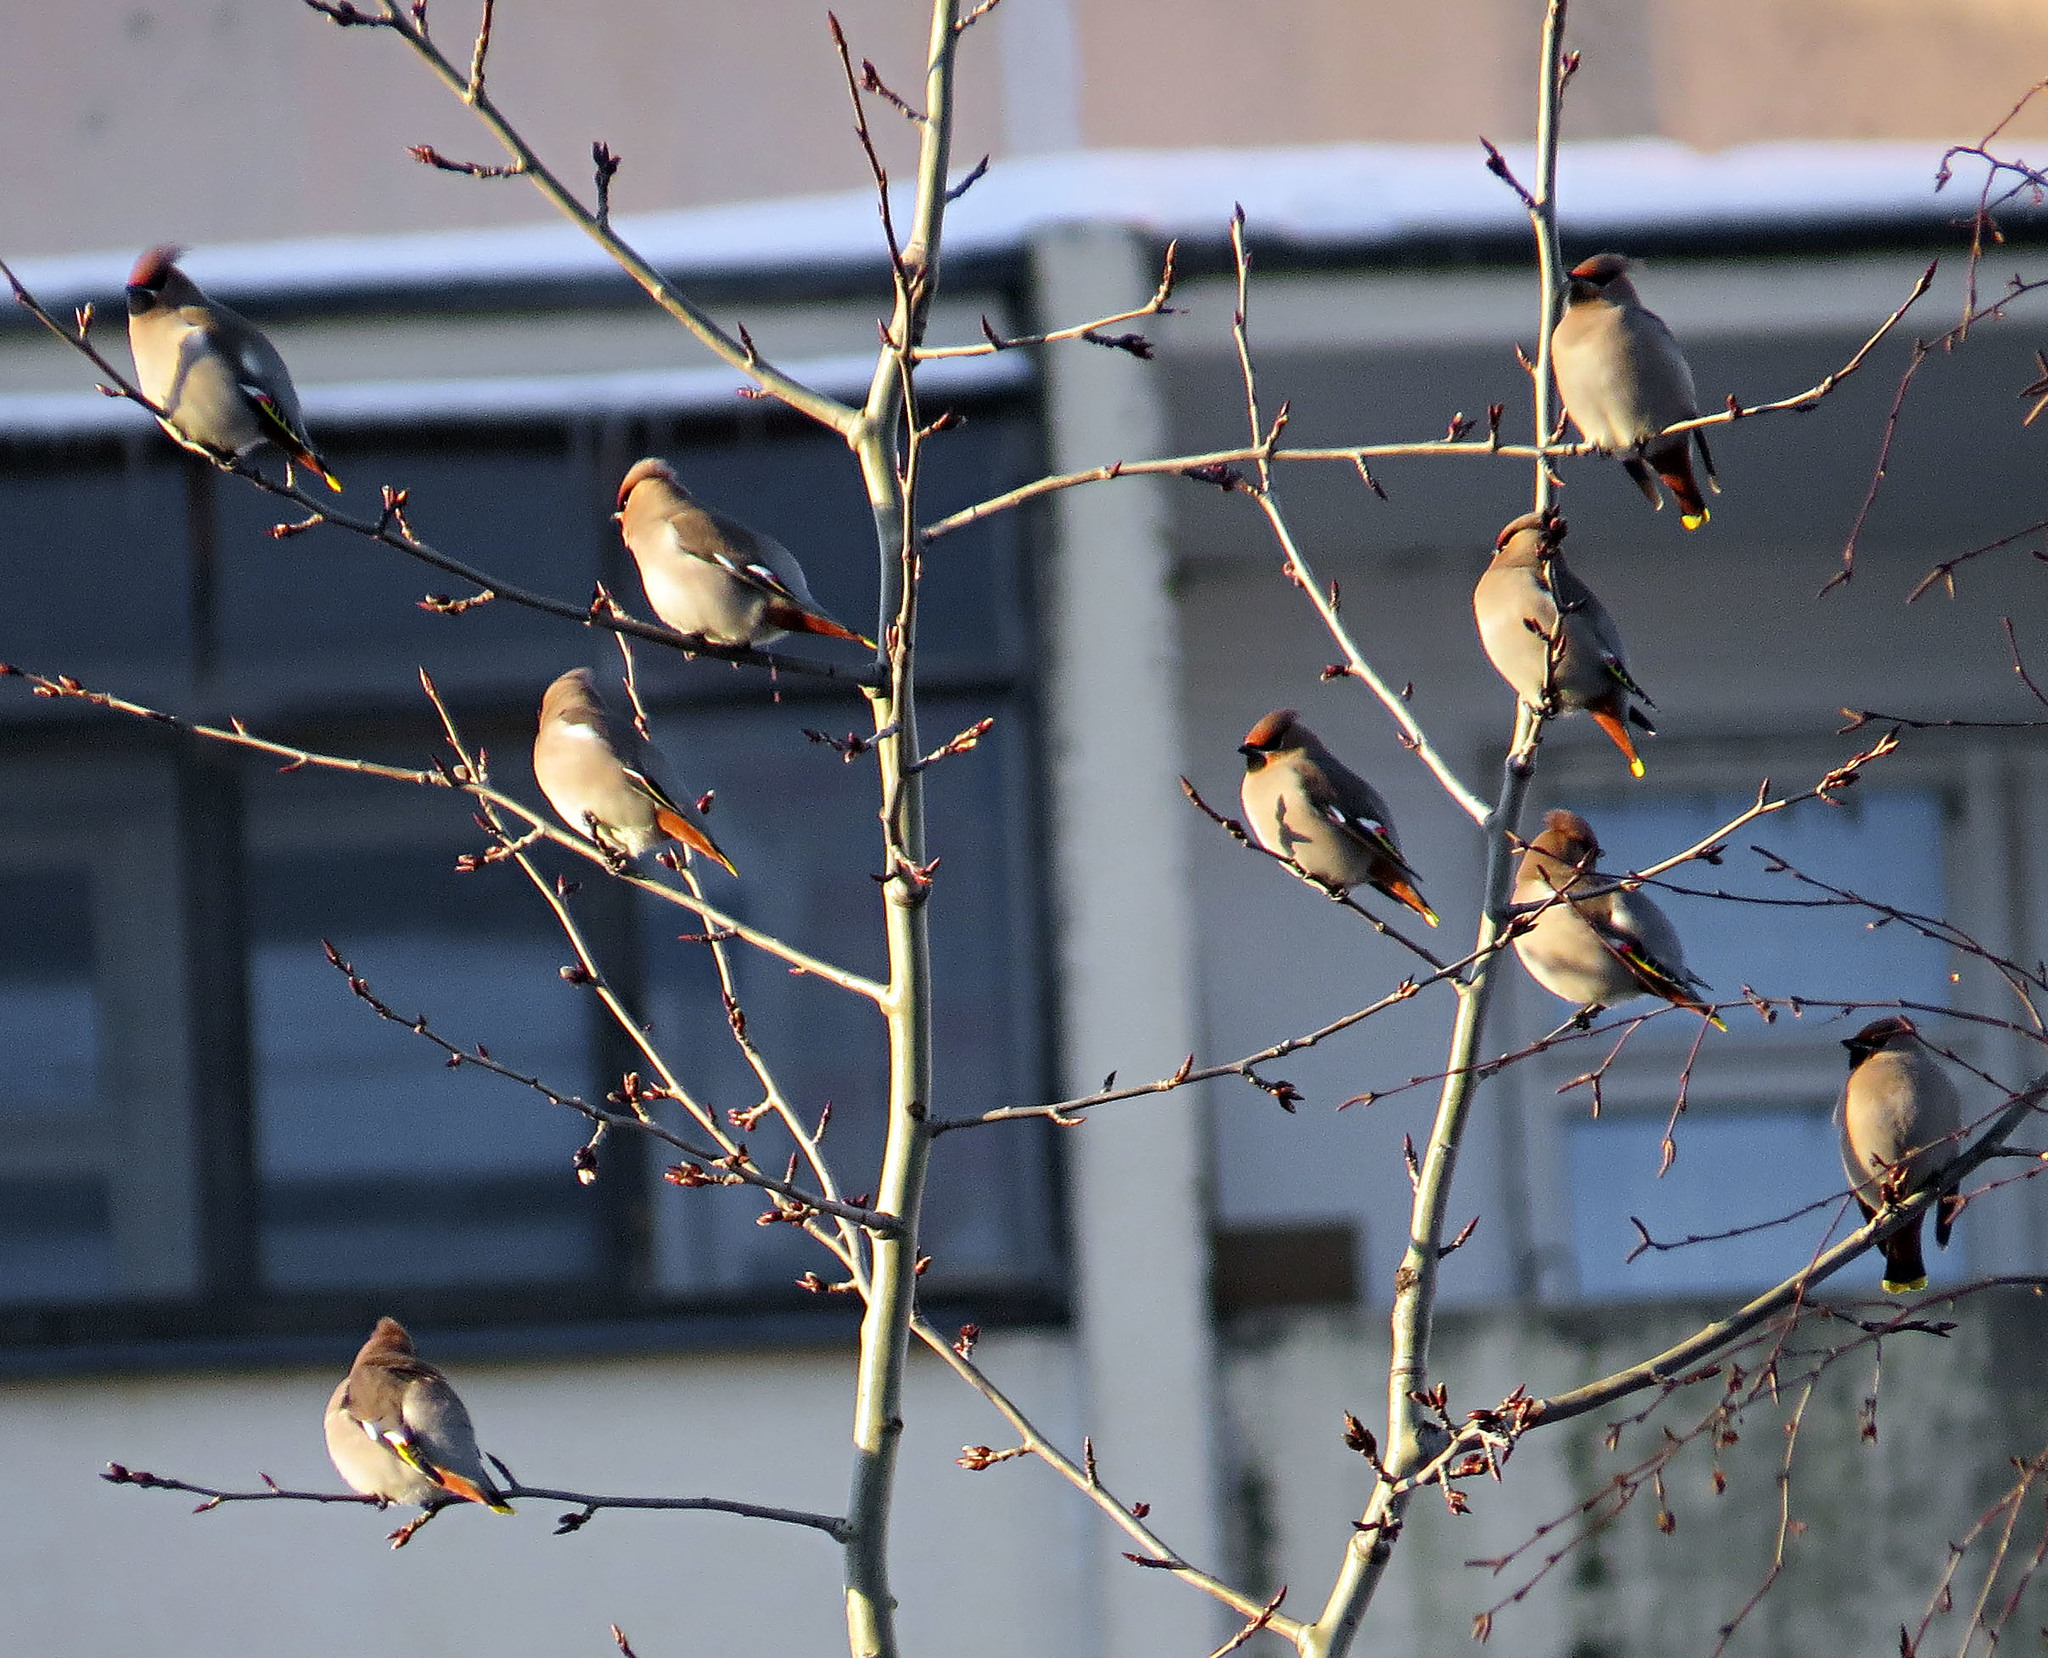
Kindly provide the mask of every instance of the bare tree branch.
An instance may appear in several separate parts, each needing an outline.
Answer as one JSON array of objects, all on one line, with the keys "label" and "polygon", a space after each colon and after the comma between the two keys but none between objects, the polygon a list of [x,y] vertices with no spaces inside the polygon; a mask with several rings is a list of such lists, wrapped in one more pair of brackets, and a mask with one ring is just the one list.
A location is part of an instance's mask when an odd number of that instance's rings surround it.
[{"label": "bare tree branch", "polygon": [[[576,1530],[594,1514],[603,1509],[624,1509],[721,1512],[818,1530],[843,1542],[846,1522],[839,1517],[715,1497],[611,1497],[508,1482],[501,1489],[507,1498],[569,1503],[580,1507],[582,1514],[565,1516],[557,1535]],[[228,1503],[259,1501],[295,1501],[322,1504],[350,1504],[380,1508],[390,1506],[381,1498],[353,1493],[308,1492],[281,1488],[267,1481],[261,1490],[236,1491],[204,1486],[110,1463],[101,1477],[111,1483],[182,1492],[205,1498],[194,1512],[206,1512]]]}]

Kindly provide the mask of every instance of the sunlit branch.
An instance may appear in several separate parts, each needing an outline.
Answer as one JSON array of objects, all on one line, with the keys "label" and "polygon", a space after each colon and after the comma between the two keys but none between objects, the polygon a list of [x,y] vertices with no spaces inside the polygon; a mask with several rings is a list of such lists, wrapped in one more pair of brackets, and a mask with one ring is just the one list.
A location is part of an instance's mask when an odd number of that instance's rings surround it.
[{"label": "sunlit branch", "polygon": [[[1242,446],[1174,457],[1114,461],[1090,468],[1039,478],[958,511],[926,527],[925,538],[931,541],[1054,492],[1124,477],[1177,475],[1202,483],[1230,486],[1232,469],[1249,466],[1295,464],[1337,464],[1361,469],[1366,462],[1385,458],[1432,457],[1507,458],[1530,461],[1548,461],[1599,453],[1584,443],[1517,444],[1500,442],[1495,434],[1482,439],[1453,438],[1332,447],[1283,445],[1276,430]],[[1909,307],[1928,290],[1932,267],[1915,285],[1913,292],[1844,363],[1812,386],[1784,398],[1746,405],[1733,398],[1727,408],[1673,425],[1664,435],[1684,434],[1759,416],[1810,410],[1865,364],[1872,351],[1895,329]],[[2001,299],[2001,306],[2037,284],[2032,284]]]},{"label": "sunlit branch", "polygon": [[[840,1517],[714,1497],[611,1497],[521,1484],[510,1480],[500,1488],[507,1498],[574,1504],[582,1513],[565,1516],[557,1534],[574,1531],[599,1510],[622,1509],[719,1512],[818,1530],[837,1540],[842,1540],[846,1522]],[[204,1486],[111,1463],[101,1477],[110,1483],[181,1492],[204,1498],[194,1512],[207,1512],[226,1504],[257,1501],[291,1501],[321,1504],[348,1504],[380,1508],[390,1506],[381,1498],[353,1493],[297,1491],[266,1482],[263,1489],[239,1491]]]},{"label": "sunlit branch", "polygon": [[670,1131],[646,1113],[615,1111],[558,1091],[536,1075],[521,1072],[496,1060],[480,1042],[464,1048],[435,1030],[425,1013],[409,1017],[394,1010],[331,944],[323,942],[328,960],[345,979],[350,990],[383,1020],[403,1026],[446,1055],[449,1067],[470,1066],[527,1088],[553,1104],[575,1112],[594,1124],[643,1133],[734,1180],[771,1192],[804,1209],[830,1214],[844,1224],[886,1233],[898,1229],[894,1218],[840,1200],[836,1192],[814,1194],[759,1170],[744,1154],[744,1147],[722,1143],[717,1149],[706,1148]]},{"label": "sunlit branch", "polygon": [[[1342,619],[1334,594],[1321,582],[1287,525],[1274,488],[1270,460],[1262,457],[1256,464],[1256,483],[1248,479],[1239,486],[1251,493],[1281,549],[1290,578],[1304,592],[1343,656],[1347,673],[1367,686],[1397,725],[1400,743],[1423,762],[1457,806],[1477,823],[1485,823],[1489,807],[1466,787],[1428,738],[1401,695],[1378,674]],[[1236,284],[1236,307],[1232,323],[1248,420],[1254,444],[1275,442],[1288,417],[1284,404],[1268,431],[1261,419],[1256,375],[1249,340],[1249,254],[1245,237],[1245,217],[1240,206],[1230,222]]]},{"label": "sunlit branch", "polygon": [[982,320],[983,342],[964,346],[919,348],[914,355],[918,361],[987,355],[1006,350],[1080,340],[1148,360],[1153,356],[1153,346],[1143,335],[1106,336],[1103,331],[1121,324],[1153,316],[1176,314],[1168,303],[1174,284],[1177,243],[1170,242],[1164,255],[1161,279],[1153,295],[1142,305],[1085,323],[1034,335],[1002,336],[984,316]]},{"label": "sunlit branch", "polygon": [[1276,1604],[1262,1602],[1184,1561],[1144,1523],[1147,1505],[1127,1503],[1112,1494],[1098,1476],[1091,1447],[1079,1465],[1050,1442],[970,1358],[971,1341],[949,1342],[920,1315],[912,1320],[912,1332],[997,1410],[1028,1451],[1079,1490],[1144,1550],[1143,1563],[1165,1570],[1248,1618],[1257,1618],[1286,1639],[1297,1640],[1303,1625],[1278,1613]]},{"label": "sunlit branch", "polygon": [[663,278],[652,265],[610,227],[608,199],[603,214],[586,208],[508,121],[485,90],[480,72],[488,33],[481,31],[471,74],[448,58],[399,0],[378,0],[379,13],[369,14],[352,5],[323,4],[320,0],[306,0],[306,4],[344,26],[367,25],[390,29],[404,40],[444,85],[469,106],[518,169],[557,211],[584,232],[662,308],[718,357],[795,410],[839,433],[849,433],[857,417],[854,410],[774,369],[754,351],[726,334],[710,317]]}]

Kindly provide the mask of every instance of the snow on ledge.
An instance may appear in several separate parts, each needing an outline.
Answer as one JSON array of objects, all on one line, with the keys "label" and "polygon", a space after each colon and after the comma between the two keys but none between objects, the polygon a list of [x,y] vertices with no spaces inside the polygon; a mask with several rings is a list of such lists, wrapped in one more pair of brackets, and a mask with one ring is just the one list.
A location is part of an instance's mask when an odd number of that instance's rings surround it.
[{"label": "snow on ledge", "polygon": [[[955,254],[1011,253],[1044,228],[1079,221],[1127,223],[1162,237],[1220,240],[1235,202],[1245,205],[1253,237],[1307,246],[1368,248],[1415,238],[1516,234],[1525,222],[1521,207],[1472,146],[1349,144],[1261,149],[1103,150],[1000,160],[950,211],[946,246]],[[1943,143],[1816,141],[1751,145],[1706,154],[1664,139],[1566,145],[1560,155],[1559,208],[1567,232],[1625,243],[1631,234],[1939,224],[1968,213],[1980,182],[1977,162],[1937,196],[1933,182]],[[228,245],[195,249],[186,264],[198,281],[224,296],[280,298],[443,288],[464,283],[542,283],[604,276],[612,267],[602,251],[573,226],[556,221],[528,226]],[[656,266],[685,280],[761,271],[876,266],[882,247],[872,193],[855,191],[618,217],[616,227]],[[15,267],[24,282],[53,309],[118,295],[136,250],[27,260]],[[1528,146],[1510,146],[1507,159],[1526,183],[1534,165]]]},{"label": "snow on ledge", "polygon": [[[307,420],[315,429],[441,421],[485,422],[614,413],[711,414],[733,411],[748,378],[721,365],[707,369],[340,383],[308,386],[301,397]],[[150,430],[154,422],[134,402],[93,392],[0,395],[0,438],[38,438]],[[1024,352],[933,361],[919,369],[919,383],[927,395],[977,396],[1016,390],[1030,383],[1034,371]],[[866,395],[876,358],[870,354],[823,357],[779,365],[799,382],[828,395],[857,401]]]}]

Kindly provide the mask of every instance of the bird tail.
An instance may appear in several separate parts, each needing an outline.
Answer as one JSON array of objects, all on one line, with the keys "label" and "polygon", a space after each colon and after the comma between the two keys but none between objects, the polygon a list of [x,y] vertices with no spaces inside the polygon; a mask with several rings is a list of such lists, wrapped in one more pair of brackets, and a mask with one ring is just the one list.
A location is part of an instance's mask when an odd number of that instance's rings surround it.
[{"label": "bird tail", "polygon": [[1654,509],[1661,511],[1664,504],[1653,473],[1639,456],[1628,455],[1621,458],[1625,469]]},{"label": "bird tail", "polygon": [[265,427],[270,440],[283,450],[289,462],[304,466],[321,478],[333,493],[342,493],[342,485],[320,457],[269,396],[251,390],[250,398],[261,425]]},{"label": "bird tail", "polygon": [[1964,1205],[1961,1194],[1951,1193],[1941,1197],[1936,1206],[1936,1219],[1935,1234],[1937,1245],[1945,1250],[1948,1246],[1954,1222],[1961,1212]]},{"label": "bird tail", "polygon": [[716,862],[736,877],[739,873],[731,861],[706,833],[677,812],[666,806],[658,806],[656,812],[657,827],[670,838],[680,843],[688,850],[700,853]]},{"label": "bird tail", "polygon": [[434,1470],[438,1483],[452,1494],[462,1499],[487,1507],[494,1513],[509,1514],[516,1512],[499,1494],[461,1475],[445,1469]]},{"label": "bird tail", "polygon": [[1588,709],[1589,713],[1625,757],[1632,775],[1637,778],[1644,777],[1646,769],[1635,748],[1624,721],[1610,710]]},{"label": "bird tail", "polygon": [[1381,890],[1394,899],[1417,913],[1433,928],[1441,924],[1438,916],[1409,881],[1397,875],[1391,875],[1381,883]]},{"label": "bird tail", "polygon": [[767,618],[775,626],[787,632],[813,634],[855,642],[869,649],[875,649],[874,641],[822,614],[787,603],[773,603],[768,607]]},{"label": "bird tail", "polygon": [[1632,943],[1622,944],[1603,932],[1601,941],[1628,970],[1642,990],[1702,1016],[1717,1029],[1725,1033],[1728,1028],[1711,1005],[1693,993],[1689,985],[1657,962],[1645,951]]},{"label": "bird tail", "polygon": [[1882,1287],[1885,1293],[1895,1295],[1919,1292],[1927,1287],[1928,1277],[1921,1244],[1922,1216],[1916,1215],[1909,1225],[1885,1240],[1882,1247],[1885,1265]]},{"label": "bird tail", "polygon": [[1677,443],[1656,452],[1651,458],[1658,475],[1680,505],[1682,526],[1689,531],[1698,529],[1709,521],[1710,513],[1693,472],[1690,442],[1682,437]]}]

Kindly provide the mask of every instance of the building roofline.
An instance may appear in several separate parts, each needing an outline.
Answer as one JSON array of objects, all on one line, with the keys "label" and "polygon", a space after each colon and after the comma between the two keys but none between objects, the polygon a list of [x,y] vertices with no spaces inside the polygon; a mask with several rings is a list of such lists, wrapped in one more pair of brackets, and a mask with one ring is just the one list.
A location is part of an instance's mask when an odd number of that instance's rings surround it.
[{"label": "building roofline", "polygon": [[[957,280],[1010,280],[1032,239],[1067,222],[1115,222],[1188,244],[1192,269],[1214,264],[1225,249],[1232,207],[1241,203],[1265,265],[1498,263],[1526,256],[1526,214],[1475,146],[1346,144],[1254,149],[1106,150],[1004,159],[973,186],[949,214],[946,252]],[[1560,218],[1568,244],[1671,253],[1748,249],[1817,252],[1947,241],[1976,205],[1984,165],[1967,157],[1946,189],[1935,189],[1942,142],[1807,141],[1751,145],[1705,153],[1662,139],[1566,144],[1559,163]],[[207,246],[192,251],[186,266],[211,294],[265,313],[612,304],[631,299],[634,288],[597,245],[566,222],[520,226]],[[857,190],[618,217],[618,230],[657,267],[694,292],[817,297],[867,289],[885,272],[872,192]],[[23,260],[15,266],[24,283],[54,310],[117,297],[133,256],[133,249]],[[2017,204],[2000,215],[2008,236],[2048,235],[2048,211]],[[1529,146],[1504,150],[1519,177],[1533,175]]]}]

